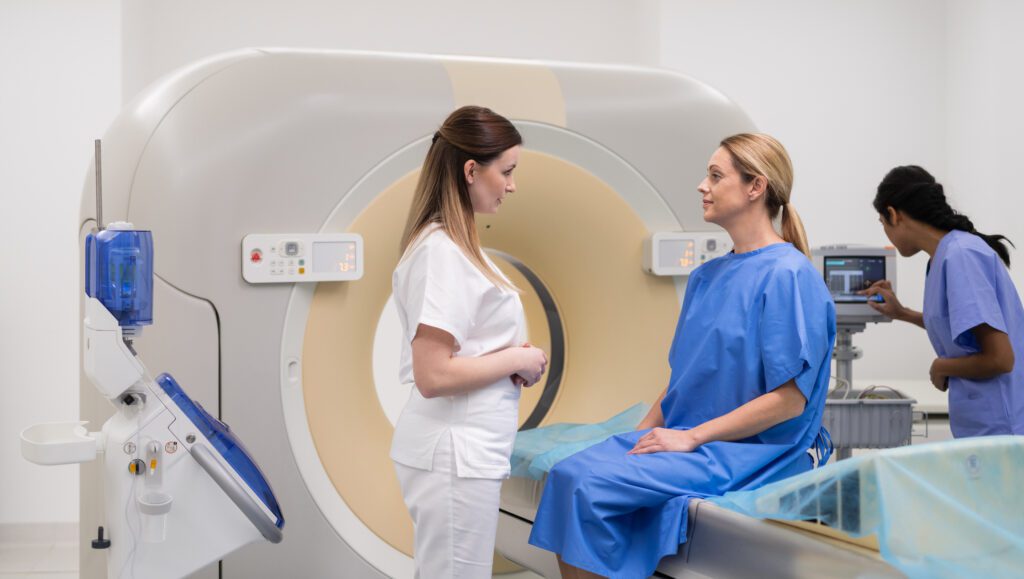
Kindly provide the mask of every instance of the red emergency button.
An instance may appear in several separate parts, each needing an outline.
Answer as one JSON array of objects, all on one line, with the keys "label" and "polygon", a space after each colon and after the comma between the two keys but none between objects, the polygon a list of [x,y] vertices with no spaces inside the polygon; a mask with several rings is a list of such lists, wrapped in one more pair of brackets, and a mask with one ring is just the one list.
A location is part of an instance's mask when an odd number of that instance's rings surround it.
[{"label": "red emergency button", "polygon": [[260,264],[262,261],[262,252],[258,249],[256,249],[251,252],[250,259],[253,264]]}]

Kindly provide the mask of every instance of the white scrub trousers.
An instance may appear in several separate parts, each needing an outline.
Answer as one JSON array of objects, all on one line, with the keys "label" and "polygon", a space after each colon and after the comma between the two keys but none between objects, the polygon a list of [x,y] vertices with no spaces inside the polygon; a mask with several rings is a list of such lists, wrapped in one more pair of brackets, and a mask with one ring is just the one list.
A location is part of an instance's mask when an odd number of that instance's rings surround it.
[{"label": "white scrub trousers", "polygon": [[491,579],[494,548],[502,479],[461,478],[457,476],[451,433],[445,433],[436,445],[432,472],[395,463],[396,469],[404,500],[414,521],[415,579]]}]

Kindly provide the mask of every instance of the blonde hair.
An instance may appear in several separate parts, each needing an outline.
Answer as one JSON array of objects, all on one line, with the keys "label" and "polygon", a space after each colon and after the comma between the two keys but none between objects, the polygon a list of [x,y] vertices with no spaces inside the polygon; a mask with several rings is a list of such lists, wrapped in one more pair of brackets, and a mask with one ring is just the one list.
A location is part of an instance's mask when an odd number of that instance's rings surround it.
[{"label": "blonde hair", "polygon": [[720,144],[731,156],[734,165],[747,183],[758,177],[763,177],[767,183],[765,199],[770,218],[774,220],[781,213],[781,237],[810,258],[811,254],[805,230],[800,217],[790,202],[793,180],[793,167],[788,153],[779,141],[767,134],[741,133],[723,139]]},{"label": "blonde hair", "polygon": [[475,106],[464,106],[451,113],[434,136],[422,168],[402,238],[401,249],[403,254],[429,224],[437,223],[474,265],[495,285],[515,291],[520,291],[488,264],[482,252],[464,168],[465,163],[471,159],[482,165],[488,165],[509,149],[522,143],[521,135],[511,122],[487,108]]}]

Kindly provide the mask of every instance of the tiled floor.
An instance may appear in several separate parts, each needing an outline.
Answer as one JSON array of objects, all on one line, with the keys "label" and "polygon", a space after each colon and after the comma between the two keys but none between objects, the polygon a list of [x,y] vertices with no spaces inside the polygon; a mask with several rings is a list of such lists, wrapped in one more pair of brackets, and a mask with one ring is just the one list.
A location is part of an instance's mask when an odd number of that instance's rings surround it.
[{"label": "tiled floor", "polygon": [[[0,579],[78,579],[78,550],[75,542],[62,541],[51,544],[9,542],[0,544]],[[537,575],[526,571],[513,575],[504,575],[500,579],[542,579]]]},{"label": "tiled floor", "polygon": [[[31,542],[5,540],[0,543],[0,579],[78,579],[78,549],[75,541]],[[505,575],[500,579],[541,579],[538,575],[526,571],[513,575]]]},{"label": "tiled floor", "polygon": [[78,579],[78,552],[77,541],[58,540],[25,542],[18,540],[8,539],[0,543],[0,579],[13,579],[17,578],[34,579]]}]

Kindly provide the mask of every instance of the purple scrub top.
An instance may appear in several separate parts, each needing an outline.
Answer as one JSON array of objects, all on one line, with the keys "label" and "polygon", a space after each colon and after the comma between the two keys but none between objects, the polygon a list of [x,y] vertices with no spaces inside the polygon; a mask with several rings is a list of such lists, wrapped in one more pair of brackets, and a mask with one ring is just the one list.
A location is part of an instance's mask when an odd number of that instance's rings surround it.
[{"label": "purple scrub top", "polygon": [[923,312],[927,334],[938,357],[953,358],[979,353],[980,347],[972,329],[984,323],[1009,336],[1015,356],[1014,371],[984,380],[973,380],[955,377],[949,377],[949,409],[951,430],[955,437],[1013,434],[1024,434],[1024,307],[1007,269],[999,257],[983,239],[971,233],[953,230],[942,238],[930,263],[926,279]]}]

